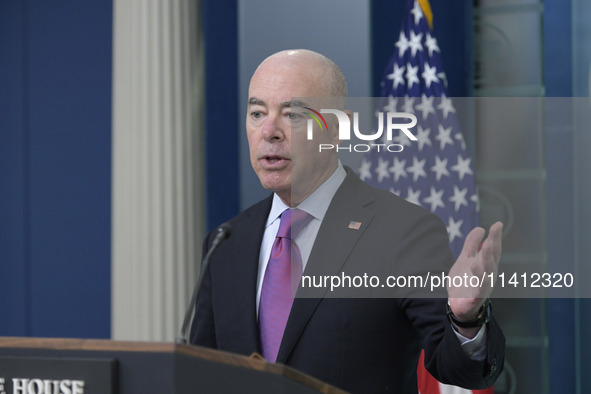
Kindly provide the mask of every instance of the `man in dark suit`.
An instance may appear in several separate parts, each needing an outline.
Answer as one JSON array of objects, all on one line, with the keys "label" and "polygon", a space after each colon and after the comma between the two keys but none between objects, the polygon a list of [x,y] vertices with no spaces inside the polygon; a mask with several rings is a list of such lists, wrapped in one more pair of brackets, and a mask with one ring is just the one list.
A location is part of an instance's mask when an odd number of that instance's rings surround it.
[{"label": "man in dark suit", "polygon": [[[453,265],[446,229],[436,216],[387,192],[369,186],[340,164],[335,150],[317,151],[320,143],[338,145],[338,124],[327,117],[328,130],[315,130],[312,141],[307,139],[301,108],[313,109],[306,98],[334,98],[326,108],[345,108],[346,83],[340,69],[326,57],[310,50],[282,51],[267,58],[258,68],[251,79],[246,125],[252,165],[263,186],[274,192],[271,196],[249,208],[230,221],[233,227],[232,237],[220,246],[212,257],[198,299],[190,337],[192,343],[246,355],[256,352],[266,354],[267,340],[261,332],[261,318],[267,277],[283,212],[296,207],[309,215],[307,224],[292,236],[305,276],[361,275],[365,272],[379,276],[424,275],[426,270],[460,276],[496,272],[501,250],[501,223],[495,224],[478,251],[485,231],[477,227],[467,236],[462,254]],[[268,359],[273,362],[284,363],[348,391],[417,393],[416,366],[421,346],[425,349],[425,366],[440,381],[470,388],[489,387],[501,371],[504,357],[504,336],[492,317],[486,301],[492,290],[490,286],[475,289],[447,288],[449,299],[428,298],[417,292],[418,297],[385,295],[366,287],[366,292],[334,295],[325,288],[307,294],[301,287],[288,312],[287,322],[281,325],[280,346]],[[211,233],[204,245],[207,251],[213,238]]]}]

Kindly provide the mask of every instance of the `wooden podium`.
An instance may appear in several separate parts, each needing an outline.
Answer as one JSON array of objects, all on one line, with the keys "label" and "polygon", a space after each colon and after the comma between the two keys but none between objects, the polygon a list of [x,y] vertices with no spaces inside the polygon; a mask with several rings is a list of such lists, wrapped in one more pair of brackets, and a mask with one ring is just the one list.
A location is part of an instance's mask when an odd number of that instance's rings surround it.
[{"label": "wooden podium", "polygon": [[242,356],[206,348],[169,343],[129,342],[103,340],[69,339],[17,338],[5,337],[0,339],[0,393],[53,394],[67,393],[104,394],[141,394],[148,393],[171,394],[194,393],[343,393],[345,392],[287,366],[272,364],[260,359]]}]

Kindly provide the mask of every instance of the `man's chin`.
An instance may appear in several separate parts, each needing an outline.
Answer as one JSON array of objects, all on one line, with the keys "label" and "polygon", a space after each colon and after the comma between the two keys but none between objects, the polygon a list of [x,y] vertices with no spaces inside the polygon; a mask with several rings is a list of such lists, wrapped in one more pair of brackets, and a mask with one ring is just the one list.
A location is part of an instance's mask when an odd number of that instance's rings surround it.
[{"label": "man's chin", "polygon": [[291,192],[291,184],[289,180],[281,179],[275,179],[275,177],[261,177],[260,180],[262,186],[266,189],[278,194],[289,193]]}]

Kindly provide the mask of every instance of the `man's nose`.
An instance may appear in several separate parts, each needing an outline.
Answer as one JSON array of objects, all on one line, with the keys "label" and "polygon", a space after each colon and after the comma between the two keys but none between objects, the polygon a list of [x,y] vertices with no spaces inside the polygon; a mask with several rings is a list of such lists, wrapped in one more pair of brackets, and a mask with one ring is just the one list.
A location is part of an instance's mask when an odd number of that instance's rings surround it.
[{"label": "man's nose", "polygon": [[280,141],[284,139],[284,132],[282,126],[280,122],[281,120],[280,116],[276,115],[269,115],[266,120],[263,126],[262,130],[263,138],[269,141]]}]

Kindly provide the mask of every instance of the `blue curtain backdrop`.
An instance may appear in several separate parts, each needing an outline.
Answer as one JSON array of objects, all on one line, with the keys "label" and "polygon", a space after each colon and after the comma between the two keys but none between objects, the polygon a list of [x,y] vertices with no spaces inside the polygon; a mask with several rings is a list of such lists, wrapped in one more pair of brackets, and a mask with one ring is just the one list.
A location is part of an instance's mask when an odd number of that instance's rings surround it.
[{"label": "blue curtain backdrop", "polygon": [[205,92],[206,104],[205,117],[206,187],[206,230],[212,230],[238,213],[240,197],[239,172],[239,133],[243,132],[239,124],[238,71],[238,8],[236,0],[219,1],[213,0],[203,0],[202,6],[205,43]]},{"label": "blue curtain backdrop", "polygon": [[0,335],[84,337],[106,338],[110,336],[110,234],[112,7],[112,1],[81,2],[69,0],[55,2],[20,0],[5,0],[0,2],[0,216]]}]

